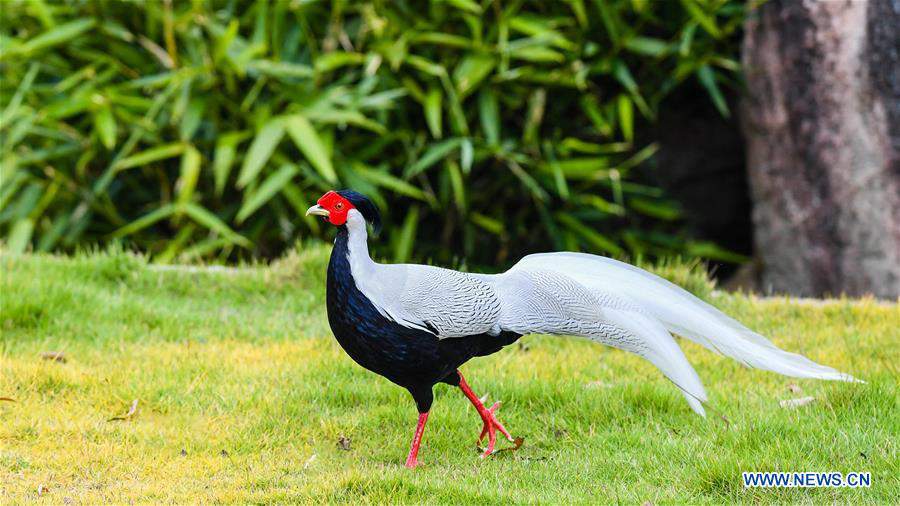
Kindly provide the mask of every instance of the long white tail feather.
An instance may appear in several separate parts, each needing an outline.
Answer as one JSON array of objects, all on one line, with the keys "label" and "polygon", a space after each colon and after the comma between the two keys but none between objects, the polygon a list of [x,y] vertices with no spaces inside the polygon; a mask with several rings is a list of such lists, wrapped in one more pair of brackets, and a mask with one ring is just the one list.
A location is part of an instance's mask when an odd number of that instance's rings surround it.
[{"label": "long white tail feather", "polygon": [[678,345],[666,329],[657,321],[650,317],[630,311],[604,310],[603,314],[606,320],[636,336],[642,337],[644,346],[639,350],[632,350],[655,365],[680,389],[692,409],[701,416],[705,416],[705,411],[702,405],[708,399],[705,390],[696,372],[686,358]]},{"label": "long white tail feather", "polygon": [[[771,342],[675,284],[648,272],[628,264],[604,257],[580,253],[562,252],[530,255],[522,259],[515,268],[536,268],[553,271],[571,278],[595,293],[610,293],[627,298],[646,311],[667,330],[739,361],[751,367],[776,372],[786,376],[846,381],[857,381],[852,376],[812,361],[805,357],[779,349]],[[672,375],[658,363],[666,358],[648,358],[688,394],[695,391],[681,365],[670,364]],[[648,339],[657,339],[655,329],[640,334]],[[670,360],[679,363],[685,360],[679,349],[679,354]],[[693,395],[704,400],[705,396]]]}]

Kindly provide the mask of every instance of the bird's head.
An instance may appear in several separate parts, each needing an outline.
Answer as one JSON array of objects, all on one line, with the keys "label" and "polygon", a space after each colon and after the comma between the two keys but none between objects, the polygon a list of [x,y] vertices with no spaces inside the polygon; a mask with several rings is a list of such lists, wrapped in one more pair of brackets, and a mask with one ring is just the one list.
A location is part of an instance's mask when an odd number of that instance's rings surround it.
[{"label": "bird's head", "polygon": [[372,225],[374,232],[379,233],[381,226],[381,218],[378,209],[368,197],[352,190],[339,190],[328,192],[318,199],[317,204],[312,206],[307,210],[306,215],[313,215],[322,216],[324,220],[336,226],[345,225],[352,213],[359,213],[365,221]]}]

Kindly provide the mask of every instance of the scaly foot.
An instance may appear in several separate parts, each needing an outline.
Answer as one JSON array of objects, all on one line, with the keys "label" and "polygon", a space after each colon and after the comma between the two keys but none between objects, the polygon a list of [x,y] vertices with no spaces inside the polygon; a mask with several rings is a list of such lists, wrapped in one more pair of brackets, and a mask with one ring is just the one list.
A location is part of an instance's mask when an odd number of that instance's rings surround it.
[{"label": "scaly foot", "polygon": [[417,458],[417,457],[424,429],[429,414],[427,411],[419,414],[418,421],[414,436],[408,456],[405,463],[405,467],[412,469],[422,464]]}]

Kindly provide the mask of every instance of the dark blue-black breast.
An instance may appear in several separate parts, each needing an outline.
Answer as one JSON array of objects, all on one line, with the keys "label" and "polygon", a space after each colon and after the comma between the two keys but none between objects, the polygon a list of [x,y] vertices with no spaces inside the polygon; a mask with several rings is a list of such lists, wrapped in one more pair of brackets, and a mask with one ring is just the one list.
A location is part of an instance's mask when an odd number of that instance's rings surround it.
[{"label": "dark blue-black breast", "polygon": [[519,338],[519,334],[505,333],[497,337],[484,334],[458,338],[439,339],[432,333],[402,326],[381,315],[366,296],[359,291],[352,277],[348,256],[347,233],[346,226],[339,229],[329,263],[327,281],[327,309],[330,326],[338,342],[353,360],[362,366],[387,378],[392,381],[413,391],[428,388],[441,381],[458,384],[456,369],[472,357],[491,354]]}]

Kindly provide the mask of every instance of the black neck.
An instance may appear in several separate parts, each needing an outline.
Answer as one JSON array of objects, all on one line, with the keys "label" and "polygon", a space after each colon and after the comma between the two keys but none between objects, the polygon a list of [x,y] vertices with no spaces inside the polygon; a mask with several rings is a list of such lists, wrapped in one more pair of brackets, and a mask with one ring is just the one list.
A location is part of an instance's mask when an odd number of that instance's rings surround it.
[{"label": "black neck", "polygon": [[328,269],[328,275],[329,281],[337,281],[338,279],[347,280],[352,280],[352,275],[349,260],[349,233],[346,225],[341,225],[338,229],[330,259]]}]

